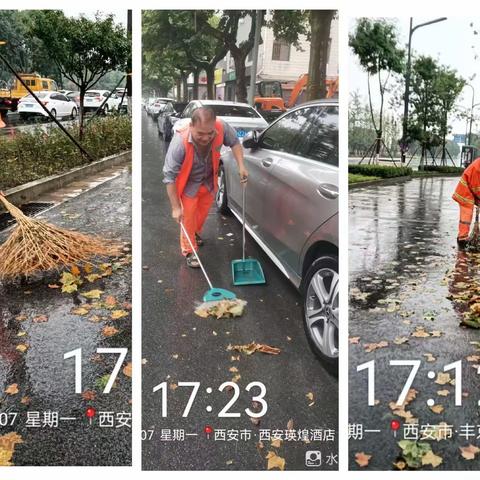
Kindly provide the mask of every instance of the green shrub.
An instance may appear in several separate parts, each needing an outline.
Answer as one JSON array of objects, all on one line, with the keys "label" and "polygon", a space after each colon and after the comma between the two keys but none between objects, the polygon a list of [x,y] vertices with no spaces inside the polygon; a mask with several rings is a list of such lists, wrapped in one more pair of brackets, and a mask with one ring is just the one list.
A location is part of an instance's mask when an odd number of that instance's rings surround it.
[{"label": "green shrub", "polygon": [[408,176],[412,174],[412,169],[409,167],[404,167],[400,166],[398,167],[392,166],[376,165],[350,164],[349,167],[349,173],[361,175],[366,176],[378,177],[383,178],[391,178],[404,176]]},{"label": "green shrub", "polygon": [[375,180],[379,180],[380,178],[378,177],[355,174],[349,173],[348,178],[349,185],[350,184],[360,183],[369,182]]},{"label": "green shrub", "polygon": [[436,172],[448,174],[451,173],[459,173],[459,174],[463,173],[464,169],[463,167],[450,166],[432,165],[425,165],[418,169],[421,170],[428,172]]},{"label": "green shrub", "polygon": [[[90,162],[59,128],[52,127],[48,132],[40,128],[23,132],[16,133],[15,137],[5,136],[0,137],[0,190],[5,190],[12,187],[54,174],[58,174]],[[85,128],[85,137],[81,143],[84,148],[96,160],[131,149],[131,119],[127,116],[113,116],[104,118],[96,118]],[[78,138],[78,127],[67,127],[74,138]]]}]

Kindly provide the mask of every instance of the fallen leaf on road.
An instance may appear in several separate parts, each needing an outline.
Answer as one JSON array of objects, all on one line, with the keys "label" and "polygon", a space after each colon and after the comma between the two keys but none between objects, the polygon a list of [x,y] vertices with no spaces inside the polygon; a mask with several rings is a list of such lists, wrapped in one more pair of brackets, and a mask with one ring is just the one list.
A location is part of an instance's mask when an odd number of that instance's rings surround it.
[{"label": "fallen leaf on road", "polygon": [[405,461],[401,460],[398,461],[393,463],[393,466],[398,470],[403,470],[405,469],[407,465]]},{"label": "fallen leaf on road", "polygon": [[270,470],[277,468],[283,471],[285,468],[285,459],[281,457],[280,457],[275,453],[272,451],[270,451],[265,458],[269,460],[268,461],[267,469]]},{"label": "fallen leaf on road", "polygon": [[81,273],[80,270],[77,265],[73,265],[70,271],[73,276],[80,276]]},{"label": "fallen leaf on road", "polygon": [[360,339],[360,337],[349,337],[349,343],[352,344],[358,344]]},{"label": "fallen leaf on road", "polygon": [[25,331],[20,331],[17,333],[17,337],[21,337],[26,335],[28,333]]},{"label": "fallen leaf on road", "polygon": [[430,336],[430,335],[428,332],[427,333],[423,327],[417,327],[416,330],[410,335],[419,338],[425,338]]},{"label": "fallen leaf on road", "polygon": [[440,385],[445,385],[448,383],[450,383],[451,385],[452,380],[449,373],[438,372],[435,382],[436,383]]},{"label": "fallen leaf on road", "polygon": [[77,290],[79,285],[83,283],[80,277],[73,274],[69,272],[63,272],[61,277],[59,281],[62,285],[62,293],[72,293]]},{"label": "fallen leaf on road", "polygon": [[98,322],[102,321],[102,317],[101,317],[97,315],[92,315],[88,320],[91,322],[96,323],[100,323]]},{"label": "fallen leaf on road", "polygon": [[10,395],[14,395],[18,393],[19,392],[18,388],[18,384],[14,383],[15,384],[12,384],[6,388],[5,393],[9,394]]},{"label": "fallen leaf on road", "polygon": [[125,367],[124,367],[123,371],[124,375],[131,378],[132,376],[132,363],[130,362],[129,361]]},{"label": "fallen leaf on road", "polygon": [[422,467],[422,459],[427,453],[431,452],[431,444],[424,442],[418,442],[410,440],[403,440],[397,443],[402,451],[402,456],[405,461],[410,468],[414,468],[416,469]]},{"label": "fallen leaf on road", "polygon": [[102,278],[102,276],[98,274],[93,273],[88,275],[85,278],[91,283],[92,283],[98,279]]},{"label": "fallen leaf on road", "polygon": [[243,345],[234,345],[236,346],[229,345],[226,350],[234,350],[242,352],[250,355],[256,352],[266,353],[267,354],[277,355],[282,351],[278,348],[274,347],[264,344],[260,344],[253,342],[249,344]]},{"label": "fallen leaf on road", "polygon": [[378,343],[373,343],[365,344],[364,347],[366,352],[369,353],[370,353],[380,348],[384,348],[389,346],[387,345],[389,345],[387,341],[382,341]]},{"label": "fallen leaf on road", "polygon": [[444,407],[441,405],[435,405],[430,407],[431,411],[437,414],[439,414],[443,412],[444,411]]},{"label": "fallen leaf on road", "polygon": [[103,291],[101,290],[95,289],[87,292],[83,292],[79,295],[81,295],[86,298],[91,299],[99,299],[103,293]]},{"label": "fallen leaf on road", "polygon": [[92,390],[87,390],[83,392],[82,395],[83,400],[90,401],[95,400],[96,396],[96,392]]},{"label": "fallen leaf on road", "polygon": [[112,326],[107,326],[102,329],[102,332],[105,337],[109,337],[114,335],[118,333],[119,331],[119,330]]},{"label": "fallen leaf on road", "polygon": [[41,315],[34,317],[33,320],[34,323],[43,323],[48,321],[48,316],[46,315]]},{"label": "fallen leaf on road", "polygon": [[28,317],[25,315],[19,315],[15,317],[15,320],[20,321],[25,321]]},{"label": "fallen leaf on road", "polygon": [[425,357],[426,357],[426,361],[429,362],[433,362],[437,359],[430,353],[426,353],[422,355]]},{"label": "fallen leaf on road", "polygon": [[365,454],[364,452],[359,452],[355,454],[355,460],[357,464],[361,467],[365,467],[368,466],[369,462],[372,457],[372,455]]},{"label": "fallen leaf on road", "polygon": [[0,436],[0,466],[12,466],[13,464],[11,462],[16,444],[23,443],[22,437],[15,432],[11,432],[4,435]]},{"label": "fallen leaf on road", "polygon": [[238,373],[238,369],[236,367],[232,367],[228,370],[232,373]]},{"label": "fallen leaf on road", "polygon": [[115,297],[111,296],[107,296],[104,300],[104,304],[106,307],[106,308],[110,309],[114,308],[117,303],[117,301]]},{"label": "fallen leaf on road", "polygon": [[480,452],[480,448],[477,447],[471,444],[466,447],[460,447],[459,449],[463,458],[467,460],[472,460],[474,459],[476,454]]},{"label": "fallen leaf on road", "polygon": [[123,310],[114,310],[111,315],[111,318],[115,320],[118,319],[122,318],[129,315],[127,311]]},{"label": "fallen leaf on road", "polygon": [[79,308],[72,309],[71,312],[72,314],[77,315],[83,316],[88,314],[90,310],[83,307],[79,307]]},{"label": "fallen leaf on road", "polygon": [[408,337],[396,337],[394,341],[395,344],[400,345],[408,342],[409,341]]},{"label": "fallen leaf on road", "polygon": [[31,398],[27,396],[24,396],[23,398],[22,396],[21,403],[25,405],[29,405],[31,402]]},{"label": "fallen leaf on road", "polygon": [[434,468],[438,467],[443,461],[443,459],[439,456],[434,454],[433,451],[430,451],[423,455],[421,461],[423,466],[424,465],[430,465]]},{"label": "fallen leaf on road", "polygon": [[437,391],[437,395],[441,396],[445,396],[444,397],[449,395],[450,393],[450,391],[445,389],[443,390],[441,390]]},{"label": "fallen leaf on road", "polygon": [[282,440],[280,439],[275,439],[271,441],[271,447],[276,448],[278,448],[277,449],[281,447]]},{"label": "fallen leaf on road", "polygon": [[27,351],[28,347],[28,345],[26,344],[19,344],[18,346],[17,344],[16,350],[22,352],[20,353],[25,353]]},{"label": "fallen leaf on road", "polygon": [[56,289],[60,288],[60,286],[56,284],[48,284],[48,288],[52,289]]},{"label": "fallen leaf on road", "polygon": [[205,302],[198,306],[195,310],[195,314],[203,318],[206,318],[210,316],[214,316],[218,319],[220,318],[237,317],[242,315],[247,302],[239,299],[233,300],[224,300],[212,302]]},{"label": "fallen leaf on road", "polygon": [[287,429],[289,430],[293,430],[294,426],[294,424],[293,419],[290,419],[287,423]]},{"label": "fallen leaf on road", "polygon": [[306,397],[309,401],[313,401],[314,399],[314,394],[311,392],[310,392],[305,395]]}]

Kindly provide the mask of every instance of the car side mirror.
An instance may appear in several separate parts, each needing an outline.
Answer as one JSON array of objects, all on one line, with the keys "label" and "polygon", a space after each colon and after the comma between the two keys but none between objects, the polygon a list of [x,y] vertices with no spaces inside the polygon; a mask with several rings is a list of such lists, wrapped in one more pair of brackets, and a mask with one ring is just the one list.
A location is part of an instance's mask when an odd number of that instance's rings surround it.
[{"label": "car side mirror", "polygon": [[258,145],[259,140],[257,131],[254,130],[247,133],[244,138],[242,144],[244,148],[256,148]]}]

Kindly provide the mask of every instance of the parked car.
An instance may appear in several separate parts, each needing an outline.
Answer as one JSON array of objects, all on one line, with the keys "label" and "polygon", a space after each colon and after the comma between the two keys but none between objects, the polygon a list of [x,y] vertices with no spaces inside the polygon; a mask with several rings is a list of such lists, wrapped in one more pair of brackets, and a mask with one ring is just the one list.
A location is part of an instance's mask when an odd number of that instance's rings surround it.
[{"label": "parked car", "polygon": [[174,100],[170,98],[157,98],[154,103],[150,105],[149,110],[147,110],[147,111],[152,118],[152,119],[156,121],[160,113],[163,111],[167,104],[173,102]]},{"label": "parked car", "polygon": [[78,91],[65,91],[65,95],[76,103],[77,107],[77,109],[80,105],[80,92]]},{"label": "parked car", "polygon": [[106,90],[89,90],[85,93],[84,102],[84,111],[87,112],[92,111],[96,111],[103,103],[108,96],[110,96],[107,101],[102,108],[102,112],[99,112],[105,115],[109,113],[118,110],[120,100],[115,93],[110,94],[110,91]]},{"label": "parked car", "polygon": [[173,123],[171,119],[172,116],[179,116],[188,104],[189,103],[183,102],[168,102],[163,111],[159,115],[157,119],[157,124],[158,134],[162,136],[167,143],[171,140],[173,133]]},{"label": "parked car", "polygon": [[187,106],[179,117],[171,117],[174,132],[179,130],[189,123],[193,112],[198,108],[206,106],[213,108],[217,117],[229,124],[235,129],[239,138],[243,138],[247,133],[253,130],[261,130],[269,126],[266,121],[254,108],[247,104],[243,103],[232,102],[212,100],[193,100]]},{"label": "parked car", "polygon": [[[65,95],[55,91],[40,91],[35,94],[52,115],[59,118],[64,117],[76,118],[78,112],[78,108],[74,101],[70,99]],[[45,117],[49,117],[48,115],[30,93],[19,100],[18,107],[18,111],[21,119],[26,119],[37,116]]]},{"label": "parked car", "polygon": [[[338,310],[339,306],[338,283],[339,279],[338,254],[338,100],[308,102],[287,112],[261,133],[249,132],[243,140],[246,166],[250,174],[246,190],[246,229],[279,269],[299,291],[302,297],[302,314],[304,327],[309,344],[316,355],[330,363],[338,363]],[[236,163],[231,152],[227,151],[222,157],[216,201],[218,210],[224,214],[230,211],[241,221],[242,189],[239,181]]]}]

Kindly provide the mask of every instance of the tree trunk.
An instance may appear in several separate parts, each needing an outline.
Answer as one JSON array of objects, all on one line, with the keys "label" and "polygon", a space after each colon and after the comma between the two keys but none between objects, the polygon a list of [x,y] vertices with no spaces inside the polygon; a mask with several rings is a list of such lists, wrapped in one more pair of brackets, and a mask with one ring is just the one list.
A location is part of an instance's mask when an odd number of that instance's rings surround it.
[{"label": "tree trunk", "polygon": [[308,74],[309,78],[307,89],[307,100],[314,100],[326,97],[326,71],[328,60],[328,50],[329,44],[331,23],[334,15],[334,11],[328,10],[311,10],[310,15],[311,39],[309,66]]},{"label": "tree trunk", "polygon": [[181,74],[182,92],[182,98],[183,102],[188,102],[188,83],[187,85],[188,76],[186,72],[182,72]]},{"label": "tree trunk", "polygon": [[180,102],[182,101],[181,90],[181,80],[182,79],[178,78],[176,80],[176,85],[177,101]]},{"label": "tree trunk", "polygon": [[243,53],[238,49],[234,49],[233,51],[231,50],[232,55],[234,59],[235,68],[236,84],[236,101],[242,103],[247,103],[247,95],[246,74],[246,70],[245,61],[247,54]]},{"label": "tree trunk", "polygon": [[79,141],[82,141],[84,137],[84,106],[85,88],[84,86],[80,86],[80,95],[79,116]]},{"label": "tree trunk", "polygon": [[196,68],[193,72],[194,83],[193,86],[193,99],[199,99],[199,82],[200,72],[200,68]]},{"label": "tree trunk", "polygon": [[215,100],[215,65],[209,65],[205,70],[207,77],[207,98],[211,100]]}]

